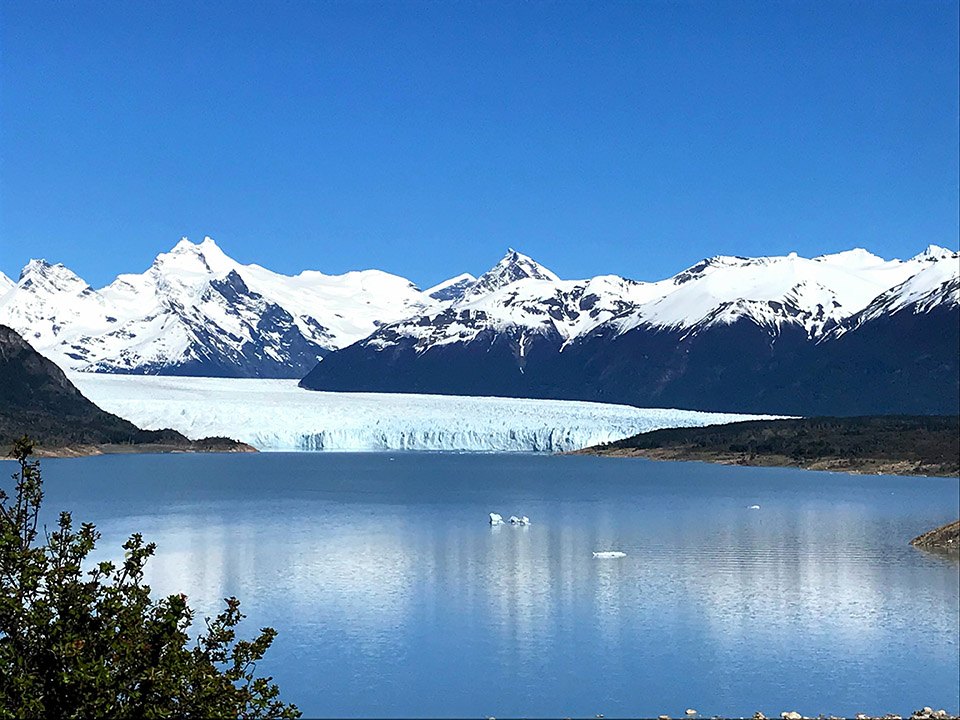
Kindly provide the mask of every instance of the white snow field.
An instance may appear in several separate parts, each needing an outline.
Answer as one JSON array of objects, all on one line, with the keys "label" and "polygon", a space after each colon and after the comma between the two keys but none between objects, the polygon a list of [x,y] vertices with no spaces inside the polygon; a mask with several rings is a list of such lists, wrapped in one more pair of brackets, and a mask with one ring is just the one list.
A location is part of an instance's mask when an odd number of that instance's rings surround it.
[{"label": "white snow field", "polygon": [[291,451],[380,451],[563,452],[627,437],[637,433],[665,427],[698,426],[770,417],[663,409],[642,409],[621,405],[566,401],[430,395],[317,392],[297,388],[297,380],[275,380],[125,375],[70,372],[69,377],[86,396],[102,408],[147,429],[173,428],[193,439],[209,436],[227,436],[250,444],[260,450]]}]

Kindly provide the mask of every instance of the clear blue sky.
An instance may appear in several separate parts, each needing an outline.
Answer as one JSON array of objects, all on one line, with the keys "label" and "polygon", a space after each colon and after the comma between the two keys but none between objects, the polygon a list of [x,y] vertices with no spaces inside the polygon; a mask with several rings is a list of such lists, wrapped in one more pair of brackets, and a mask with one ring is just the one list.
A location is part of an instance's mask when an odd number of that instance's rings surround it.
[{"label": "clear blue sky", "polygon": [[861,245],[887,257],[912,255],[930,242],[957,248],[960,181],[958,142],[958,2],[653,2],[252,2],[21,2],[0,2],[0,270],[14,277],[30,256],[64,262],[98,287],[122,271],[141,271],[182,236],[212,235],[234,257],[288,273],[312,267],[329,273],[374,266],[409,277],[424,286],[461,271],[482,272],[512,245],[568,278],[612,272],[646,280],[667,276],[709,254],[817,254]]}]

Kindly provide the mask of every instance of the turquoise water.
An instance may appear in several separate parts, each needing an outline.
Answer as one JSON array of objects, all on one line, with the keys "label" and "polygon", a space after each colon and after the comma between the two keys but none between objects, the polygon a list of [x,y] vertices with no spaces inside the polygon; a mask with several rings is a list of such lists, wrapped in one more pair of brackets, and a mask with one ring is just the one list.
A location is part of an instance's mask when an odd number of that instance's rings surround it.
[{"label": "turquoise water", "polygon": [[[958,516],[957,480],[856,476],[798,471],[581,457],[415,454],[263,454],[259,455],[116,456],[43,462],[48,523],[61,508],[99,525],[104,556],[119,556],[122,539],[137,530],[160,546],[147,576],[156,593],[185,592],[199,613],[213,614],[224,596],[238,595],[249,617],[247,636],[268,623],[281,633],[260,669],[275,676],[286,700],[296,702],[308,716],[632,716],[680,715],[690,706],[705,714],[746,715],[795,709],[804,714],[906,713],[925,704],[960,711],[958,644],[958,563],[908,547],[910,537]],[[530,527],[489,527],[490,512],[530,516]],[[627,552],[622,560],[596,560],[591,552],[610,549]]]}]

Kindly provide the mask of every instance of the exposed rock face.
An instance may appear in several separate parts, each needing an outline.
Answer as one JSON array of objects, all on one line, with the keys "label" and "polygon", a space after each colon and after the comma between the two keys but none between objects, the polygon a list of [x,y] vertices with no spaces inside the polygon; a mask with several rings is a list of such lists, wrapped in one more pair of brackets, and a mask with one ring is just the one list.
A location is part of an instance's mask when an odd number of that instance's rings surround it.
[{"label": "exposed rock face", "polygon": [[43,449],[84,447],[84,452],[93,452],[93,446],[110,445],[129,447],[147,445],[164,450],[233,451],[253,449],[225,438],[210,438],[194,443],[180,433],[173,430],[144,431],[126,420],[102,410],[82,394],[55,364],[35,351],[17,332],[0,324],[0,445],[9,446],[15,438],[27,435]]},{"label": "exposed rock face", "polygon": [[0,325],[0,436],[5,442],[24,433],[43,443],[55,438],[68,442],[119,442],[134,437],[140,430],[131,423],[101,410],[81,394],[54,363],[39,354],[11,328]]},{"label": "exposed rock face", "polygon": [[910,544],[917,547],[935,549],[945,549],[960,552],[960,519],[923,534],[913,539]]}]

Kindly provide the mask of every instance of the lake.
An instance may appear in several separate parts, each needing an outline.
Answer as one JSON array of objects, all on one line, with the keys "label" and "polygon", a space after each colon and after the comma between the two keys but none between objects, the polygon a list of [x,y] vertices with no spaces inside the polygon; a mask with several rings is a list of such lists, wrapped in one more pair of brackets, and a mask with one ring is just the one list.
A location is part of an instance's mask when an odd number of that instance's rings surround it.
[{"label": "lake", "polygon": [[[958,561],[913,549],[909,538],[957,517],[960,494],[957,479],[852,476],[792,470],[541,455],[263,453],[259,455],[137,455],[42,461],[46,484],[45,519],[51,524],[61,508],[96,524],[103,535],[98,558],[122,556],[121,542],[135,530],[159,545],[147,575],[155,593],[185,592],[198,613],[214,614],[224,596],[237,595],[247,615],[245,637],[268,623],[280,633],[259,670],[274,675],[287,701],[296,702],[307,716],[679,716],[689,706],[705,714],[744,716],[795,709],[804,714],[907,713],[925,704],[960,711],[958,644]],[[529,527],[489,527],[491,512],[530,516]],[[625,559],[594,559],[596,550],[621,550]]]}]

